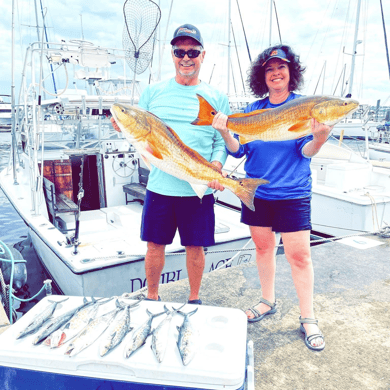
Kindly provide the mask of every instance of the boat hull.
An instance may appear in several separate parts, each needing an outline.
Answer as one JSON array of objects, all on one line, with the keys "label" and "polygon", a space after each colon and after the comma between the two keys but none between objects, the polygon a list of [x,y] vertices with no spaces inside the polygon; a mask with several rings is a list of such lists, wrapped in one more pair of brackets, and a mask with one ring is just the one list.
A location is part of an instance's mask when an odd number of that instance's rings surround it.
[{"label": "boat hull", "polygon": [[[52,277],[61,291],[66,295],[89,296],[98,296],[109,297],[134,292],[146,286],[146,280],[144,262],[144,258],[129,261],[118,264],[82,272],[75,272],[63,261],[57,255],[42,239],[34,230],[30,229],[30,234],[32,242],[41,262]],[[217,268],[225,268],[240,265],[253,261],[255,257],[254,245],[252,241],[245,249],[240,252],[231,263],[224,265],[238,252],[230,250],[241,248],[249,242],[250,236],[240,239],[215,245],[205,249],[205,268],[204,273],[212,272]],[[181,251],[171,254],[166,252],[166,262],[161,277],[160,283],[164,284],[188,278],[185,252]],[[212,253],[221,249],[225,252]]]}]

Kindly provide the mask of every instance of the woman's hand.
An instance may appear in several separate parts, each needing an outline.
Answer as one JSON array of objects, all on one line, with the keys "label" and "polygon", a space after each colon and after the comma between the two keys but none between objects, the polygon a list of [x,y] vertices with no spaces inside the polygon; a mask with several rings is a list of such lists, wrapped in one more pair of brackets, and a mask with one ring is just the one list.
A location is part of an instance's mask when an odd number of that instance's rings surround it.
[{"label": "woman's hand", "polygon": [[302,152],[305,156],[310,158],[317,154],[320,149],[321,149],[322,145],[326,142],[333,127],[320,123],[312,117],[311,121],[311,125],[313,138],[314,139],[309,142],[303,147]]},{"label": "woman's hand", "polygon": [[220,132],[223,137],[230,133],[229,132],[227,126],[228,116],[222,113],[223,112],[218,112],[213,119],[212,125],[213,127],[214,128]]},{"label": "woman's hand", "polygon": [[328,139],[330,133],[333,128],[333,126],[329,126],[318,122],[316,119],[312,118],[311,121],[311,126],[312,132],[314,139],[315,139],[320,142],[323,141],[324,144],[327,139]]}]

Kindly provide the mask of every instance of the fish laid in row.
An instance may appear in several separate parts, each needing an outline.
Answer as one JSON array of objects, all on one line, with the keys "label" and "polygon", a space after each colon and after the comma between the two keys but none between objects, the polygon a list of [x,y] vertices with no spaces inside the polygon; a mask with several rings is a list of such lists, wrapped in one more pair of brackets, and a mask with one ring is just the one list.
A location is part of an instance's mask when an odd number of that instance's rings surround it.
[{"label": "fish laid in row", "polygon": [[165,311],[157,314],[152,314],[148,309],[146,311],[149,317],[133,334],[130,340],[126,345],[124,351],[124,358],[128,358],[135,352],[145,344],[147,338],[151,332],[152,322],[154,318],[161,315],[165,313]]},{"label": "fish laid in row", "polygon": [[173,176],[186,181],[191,185],[198,197],[202,198],[207,188],[207,183],[215,180],[234,193],[249,209],[254,210],[253,199],[258,185],[269,183],[265,180],[245,178],[235,179],[224,177],[221,170],[201,156],[199,153],[185,145],[174,131],[156,116],[142,109],[123,104],[116,103],[111,107],[111,112],[117,124],[128,141],[132,144],[148,163]]},{"label": "fish laid in row", "polygon": [[188,313],[184,313],[180,311],[177,312],[185,317],[181,326],[177,328],[179,333],[178,338],[177,344],[180,354],[182,361],[185,366],[189,364],[195,355],[197,351],[199,343],[199,331],[194,326],[189,317],[197,312],[198,308]]},{"label": "fish laid in row", "polygon": [[121,343],[126,335],[133,329],[130,325],[130,309],[136,306],[141,302],[138,302],[132,305],[126,305],[124,309],[118,312],[115,318],[108,328],[106,337],[101,342],[99,350],[100,356],[104,356],[111,351]]},{"label": "fish laid in row", "polygon": [[[307,135],[311,133],[311,119],[314,118],[319,122],[330,126],[334,125],[353,112],[358,108],[359,104],[356,100],[331,96],[308,96],[294,99],[277,108],[258,110],[248,113],[239,113],[228,116],[227,128],[234,133],[239,135],[240,144],[245,144],[254,140],[271,141],[280,141],[296,139]],[[199,110],[198,117],[191,123],[194,125],[211,125],[217,112],[202,96],[197,95],[199,102]]]},{"label": "fish laid in row", "polygon": [[75,356],[82,351],[94,343],[103,333],[107,328],[116,315],[118,310],[123,310],[123,308],[118,309],[118,308],[98,317],[91,321],[75,338],[69,345],[66,350],[65,354],[71,357]]},{"label": "fish laid in row", "polygon": [[34,318],[32,322],[23,330],[20,332],[16,338],[17,339],[24,337],[29,334],[34,333],[39,330],[42,325],[51,318],[58,304],[67,300],[69,298],[67,298],[60,301],[57,301],[49,300],[50,304],[38,315]]},{"label": "fish laid in row", "polygon": [[58,347],[71,340],[90,322],[95,319],[100,305],[104,304],[110,301],[111,299],[102,301],[100,300],[94,300],[94,302],[78,311],[68,322],[59,329],[54,332],[45,340],[45,344],[50,346],[52,348]]},{"label": "fish laid in row", "polygon": [[171,321],[175,313],[182,308],[186,304],[177,309],[170,310],[164,305],[164,309],[167,315],[153,331],[152,334],[151,348],[160,364],[163,361],[167,347],[168,343],[170,326]]},{"label": "fish laid in row", "polygon": [[73,309],[72,309],[65,313],[56,317],[52,318],[47,322],[44,325],[33,341],[34,345],[38,344],[44,340],[48,337],[67,322],[80,310],[86,306],[91,304],[92,302],[84,298],[83,304]]}]

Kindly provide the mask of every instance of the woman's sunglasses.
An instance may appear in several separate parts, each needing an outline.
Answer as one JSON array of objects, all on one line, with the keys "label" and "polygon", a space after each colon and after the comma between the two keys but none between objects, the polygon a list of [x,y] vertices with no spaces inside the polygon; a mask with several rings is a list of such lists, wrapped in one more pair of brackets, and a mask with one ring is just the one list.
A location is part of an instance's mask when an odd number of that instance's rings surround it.
[{"label": "woman's sunglasses", "polygon": [[187,53],[187,55],[188,57],[192,59],[192,58],[196,58],[200,55],[201,51],[199,50],[191,49],[187,51],[186,51],[182,49],[176,49],[172,52],[174,53],[175,57],[180,58],[184,58]]}]

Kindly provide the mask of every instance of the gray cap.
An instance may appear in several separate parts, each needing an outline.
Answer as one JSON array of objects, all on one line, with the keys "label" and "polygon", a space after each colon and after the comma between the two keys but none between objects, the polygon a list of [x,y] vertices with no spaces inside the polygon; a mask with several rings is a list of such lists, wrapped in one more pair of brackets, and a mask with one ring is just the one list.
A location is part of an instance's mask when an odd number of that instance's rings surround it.
[{"label": "gray cap", "polygon": [[194,26],[190,24],[185,24],[180,26],[176,29],[174,33],[173,38],[170,43],[174,45],[177,40],[181,38],[187,38],[185,37],[191,38],[195,40],[203,47],[203,40],[201,36],[200,31]]}]

